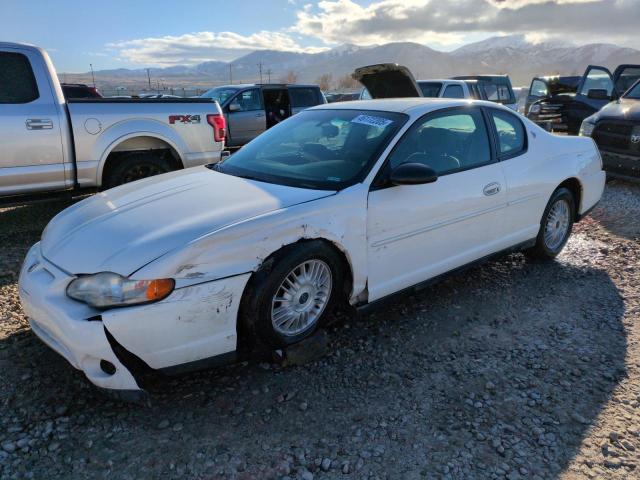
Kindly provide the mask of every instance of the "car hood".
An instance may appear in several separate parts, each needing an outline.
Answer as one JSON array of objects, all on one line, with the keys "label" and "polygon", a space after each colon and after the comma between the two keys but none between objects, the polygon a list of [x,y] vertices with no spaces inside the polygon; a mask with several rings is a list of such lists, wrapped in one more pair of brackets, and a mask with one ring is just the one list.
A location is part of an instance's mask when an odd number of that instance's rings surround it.
[{"label": "car hood", "polygon": [[623,98],[618,101],[612,102],[603,107],[600,111],[595,114],[595,121],[596,121],[606,118],[625,120],[640,121],[640,100],[628,99]]},{"label": "car hood", "polygon": [[42,236],[41,249],[45,258],[71,274],[92,273],[107,271],[128,275],[171,250],[185,245],[201,236],[238,222],[270,212],[331,195],[336,192],[297,188],[249,180],[221,173],[202,167],[197,167],[142,180],[103,192],[82,201],[58,214],[47,226]]}]

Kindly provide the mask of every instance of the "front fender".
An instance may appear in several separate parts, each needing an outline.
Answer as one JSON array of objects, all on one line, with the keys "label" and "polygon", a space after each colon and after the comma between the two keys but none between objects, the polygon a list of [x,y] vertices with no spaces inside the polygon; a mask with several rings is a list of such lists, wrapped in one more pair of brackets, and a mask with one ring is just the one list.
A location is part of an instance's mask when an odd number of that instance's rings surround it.
[{"label": "front fender", "polygon": [[332,243],[344,253],[350,265],[353,279],[352,299],[365,289],[367,276],[366,267],[366,187],[360,184],[328,197],[272,212],[228,226],[197,239],[184,246],[169,252],[135,272],[131,278],[175,278],[177,288],[256,271],[268,257],[282,248],[303,239],[324,239]]}]

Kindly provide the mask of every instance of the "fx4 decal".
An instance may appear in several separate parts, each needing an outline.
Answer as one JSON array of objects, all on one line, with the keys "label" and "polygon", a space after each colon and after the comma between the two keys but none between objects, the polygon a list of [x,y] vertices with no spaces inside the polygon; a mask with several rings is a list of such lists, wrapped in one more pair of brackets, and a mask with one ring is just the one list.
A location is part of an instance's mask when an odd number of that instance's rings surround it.
[{"label": "fx4 decal", "polygon": [[201,120],[200,115],[171,115],[168,117],[170,124],[180,123],[187,124],[199,124]]}]

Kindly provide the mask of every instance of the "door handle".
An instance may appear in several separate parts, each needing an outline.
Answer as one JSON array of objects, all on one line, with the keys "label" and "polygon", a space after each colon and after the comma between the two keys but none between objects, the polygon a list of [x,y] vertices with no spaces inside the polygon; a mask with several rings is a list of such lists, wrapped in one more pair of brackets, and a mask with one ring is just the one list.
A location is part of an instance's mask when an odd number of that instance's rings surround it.
[{"label": "door handle", "polygon": [[53,129],[53,123],[51,119],[27,119],[25,123],[28,130],[34,130]]},{"label": "door handle", "polygon": [[265,116],[265,114],[263,113],[259,113],[254,116],[257,118],[261,118]]},{"label": "door handle", "polygon": [[496,194],[500,192],[501,188],[500,184],[497,182],[492,182],[484,187],[483,192],[485,196],[491,196]]}]

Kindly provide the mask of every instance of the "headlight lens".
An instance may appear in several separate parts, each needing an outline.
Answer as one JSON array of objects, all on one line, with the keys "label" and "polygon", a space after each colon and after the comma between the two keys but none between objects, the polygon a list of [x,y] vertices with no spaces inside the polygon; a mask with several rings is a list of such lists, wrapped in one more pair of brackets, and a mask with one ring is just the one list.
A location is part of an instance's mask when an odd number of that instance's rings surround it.
[{"label": "headlight lens", "polygon": [[540,112],[540,105],[538,104],[534,104],[530,106],[529,113],[536,114]]},{"label": "headlight lens", "polygon": [[595,123],[589,122],[586,120],[584,120],[581,125],[580,131],[579,134],[581,136],[591,136],[595,126]]},{"label": "headlight lens", "polygon": [[104,272],[96,274],[81,276],[72,281],[67,288],[67,296],[96,308],[105,308],[132,305],[158,301],[167,297],[174,289],[176,282],[172,279],[140,280],[132,280],[112,272]]}]

